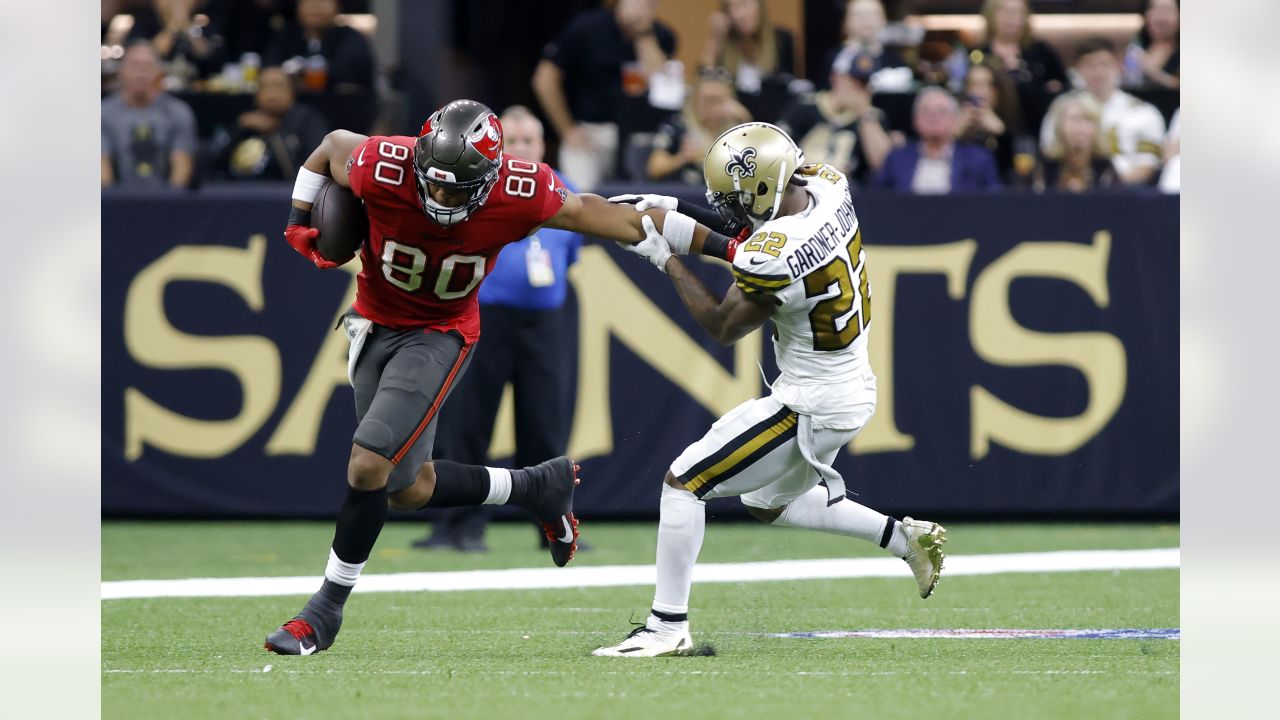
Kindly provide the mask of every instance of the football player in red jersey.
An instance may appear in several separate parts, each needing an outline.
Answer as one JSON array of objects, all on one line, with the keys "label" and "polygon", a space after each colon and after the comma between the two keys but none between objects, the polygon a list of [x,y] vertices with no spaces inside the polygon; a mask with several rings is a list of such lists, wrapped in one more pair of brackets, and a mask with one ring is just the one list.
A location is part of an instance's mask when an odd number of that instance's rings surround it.
[{"label": "football player in red jersey", "polygon": [[688,212],[727,232],[731,229],[692,208],[655,208],[642,213],[594,195],[569,193],[548,165],[503,157],[501,125],[488,107],[466,99],[446,104],[426,121],[419,136],[366,136],[342,130],[331,132],[300,169],[285,236],[291,246],[323,270],[340,265],[322,258],[315,245],[319,230],[310,226],[310,206],[329,177],[362,198],[369,218],[369,238],[362,248],[356,300],[345,320],[350,341],[349,374],[355,393],[357,424],[347,471],[348,492],[340,509],[323,584],[298,615],[267,636],[266,649],[282,654],[309,654],[329,648],[340,629],[343,607],[385,523],[389,506],[399,510],[486,504],[514,504],[530,509],[542,521],[555,565],[564,566],[574,555],[578,530],[572,506],[577,466],[565,456],[528,468],[509,470],[430,460],[438,410],[467,364],[468,352],[480,333],[476,290],[501,248],[547,226],[638,245],[647,239],[641,218],[651,216],[676,251],[697,252],[731,260],[737,240],[697,223]]}]

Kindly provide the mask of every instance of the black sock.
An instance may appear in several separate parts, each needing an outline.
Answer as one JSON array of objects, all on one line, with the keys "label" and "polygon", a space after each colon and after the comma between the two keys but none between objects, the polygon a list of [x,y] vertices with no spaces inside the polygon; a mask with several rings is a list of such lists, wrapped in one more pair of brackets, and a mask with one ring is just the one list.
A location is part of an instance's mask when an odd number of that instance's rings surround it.
[{"label": "black sock", "polygon": [[445,508],[481,505],[488,496],[490,487],[490,481],[487,469],[483,466],[465,465],[447,460],[434,460],[435,486],[432,496],[424,507]]},{"label": "black sock", "polygon": [[665,622],[683,622],[688,620],[688,613],[668,613],[651,609],[651,613],[657,618]]},{"label": "black sock", "polygon": [[372,491],[359,490],[348,486],[347,493],[338,515],[332,549],[339,559],[346,563],[358,564],[366,562],[389,513],[386,486]]}]

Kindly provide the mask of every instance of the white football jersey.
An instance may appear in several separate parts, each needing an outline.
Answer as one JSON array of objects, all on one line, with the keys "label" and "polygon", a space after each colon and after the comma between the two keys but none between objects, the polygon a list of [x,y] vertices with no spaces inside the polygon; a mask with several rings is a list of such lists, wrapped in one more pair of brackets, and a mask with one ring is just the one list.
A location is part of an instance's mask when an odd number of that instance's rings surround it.
[{"label": "white football jersey", "polygon": [[812,165],[802,168],[810,203],[803,212],[769,221],[737,249],[732,268],[736,285],[744,293],[776,303],[774,349],[780,376],[772,385],[774,397],[798,412],[812,415],[815,427],[849,428],[866,421],[866,402],[874,403],[875,377],[870,368],[867,347],[871,308],[871,296],[859,223],[851,200],[847,178],[830,165]]}]

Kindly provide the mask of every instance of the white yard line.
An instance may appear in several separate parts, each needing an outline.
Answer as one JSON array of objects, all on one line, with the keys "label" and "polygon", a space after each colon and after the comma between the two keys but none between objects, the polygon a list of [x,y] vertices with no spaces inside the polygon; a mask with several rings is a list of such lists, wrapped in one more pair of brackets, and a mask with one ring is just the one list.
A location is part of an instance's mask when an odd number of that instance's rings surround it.
[{"label": "white yard line", "polygon": [[[654,565],[628,565],[624,566],[589,566],[382,574],[368,574],[361,578],[355,592],[457,591],[542,589],[653,585],[656,573]],[[1179,548],[1079,551],[947,556],[943,578],[968,575],[1178,568],[1181,560]],[[708,563],[695,566],[694,581],[700,583],[758,582],[795,580],[905,577],[911,575],[906,565],[895,557],[871,558],[820,559],[740,563]],[[101,583],[101,596],[103,600],[171,597],[251,597],[311,594],[318,587],[319,575],[295,577],[256,577],[110,581]]]}]

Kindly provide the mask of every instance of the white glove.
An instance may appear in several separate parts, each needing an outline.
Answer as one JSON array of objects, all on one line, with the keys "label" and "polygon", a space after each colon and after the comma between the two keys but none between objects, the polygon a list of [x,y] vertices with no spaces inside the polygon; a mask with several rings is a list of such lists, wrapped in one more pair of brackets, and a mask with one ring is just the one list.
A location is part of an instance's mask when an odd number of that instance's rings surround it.
[{"label": "white glove", "polygon": [[673,254],[667,240],[657,231],[653,221],[646,215],[642,220],[642,224],[646,232],[646,239],[637,244],[619,243],[628,251],[641,256],[653,263],[657,268],[665,273],[665,263]]},{"label": "white glove", "polygon": [[634,209],[639,213],[651,208],[657,208],[665,210],[676,210],[678,201],[675,197],[652,194],[623,194],[610,197],[608,201],[612,203],[634,203]]}]

